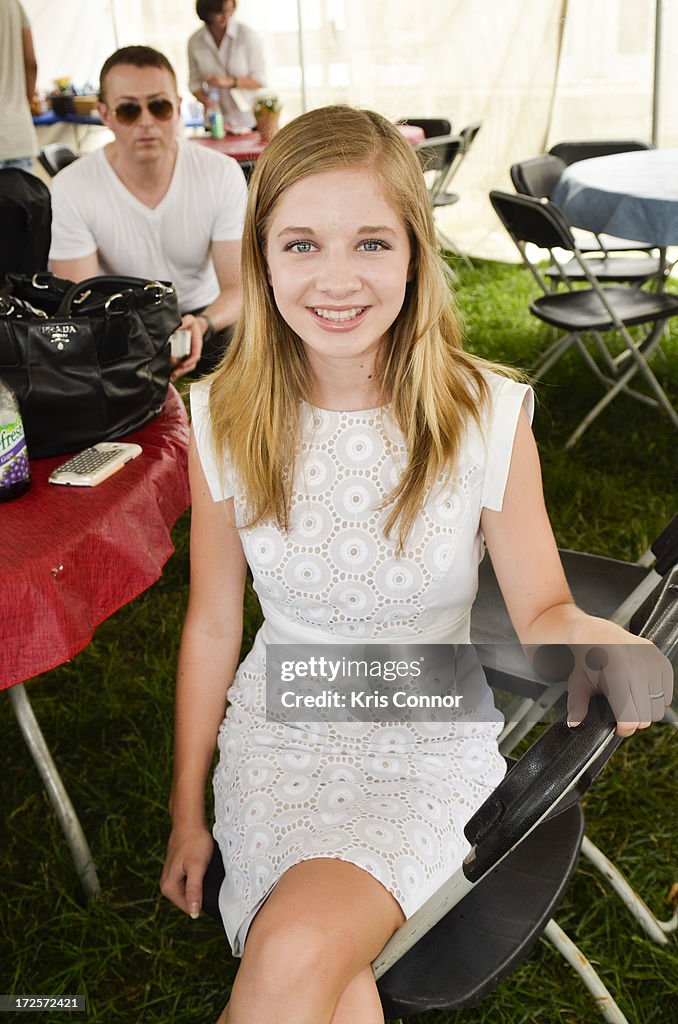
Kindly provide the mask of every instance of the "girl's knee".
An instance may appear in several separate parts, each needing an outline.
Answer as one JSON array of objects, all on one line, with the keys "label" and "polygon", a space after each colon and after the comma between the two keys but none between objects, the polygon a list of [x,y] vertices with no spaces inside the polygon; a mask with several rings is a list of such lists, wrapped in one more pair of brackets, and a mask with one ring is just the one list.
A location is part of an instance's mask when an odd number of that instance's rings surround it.
[{"label": "girl's knee", "polygon": [[339,985],[351,970],[353,956],[350,944],[343,939],[330,924],[315,916],[300,913],[290,920],[261,921],[258,928],[252,927],[251,934],[246,941],[243,961],[256,962],[259,971],[292,984],[308,980],[310,975],[322,975],[326,983],[331,975],[337,976]]}]

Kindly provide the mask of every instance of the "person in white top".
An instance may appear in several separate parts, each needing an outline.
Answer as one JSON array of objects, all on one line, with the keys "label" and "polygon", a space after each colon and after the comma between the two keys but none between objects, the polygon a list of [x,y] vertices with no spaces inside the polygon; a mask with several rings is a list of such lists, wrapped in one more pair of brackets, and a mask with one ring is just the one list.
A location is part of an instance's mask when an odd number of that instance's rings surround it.
[{"label": "person in white top", "polygon": [[[416,674],[434,644],[433,658],[452,663],[469,639],[469,611],[478,588],[478,565],[486,544],[521,643],[572,645],[578,652],[570,683],[569,713],[572,726],[584,715],[594,680],[609,697],[623,735],[662,717],[672,692],[672,665],[653,645],[574,606],[543,502],[538,453],[530,425],[531,390],[507,370],[465,352],[439,255],[424,176],[415,154],[396,127],[374,112],[341,106],[312,110],[286,125],[267,146],[255,169],[243,236],[243,315],[220,368],[191,389],[193,416],[189,461],[192,498],[190,595],[178,662],[171,834],[161,884],[162,892],[194,918],[201,908],[203,878],[214,849],[205,812],[205,784],[217,741],[221,755],[214,775],[215,837],[225,865],[218,906],[235,955],[243,957],[220,1024],[384,1024],[371,964],[395,930],[458,868],[470,848],[462,828],[506,772],[496,744],[502,723],[482,673],[467,693],[464,671],[458,678],[470,705],[447,721],[394,716],[395,702],[384,712],[360,717],[345,685],[343,706],[321,664],[338,657],[365,659],[382,644]],[[242,665],[243,596],[249,564],[265,621]],[[353,693],[385,695],[387,663],[354,682]],[[601,656],[586,666],[589,643],[610,653],[603,673]],[[309,715],[295,701],[323,697]]]},{"label": "person in white top", "polygon": [[173,281],[177,289],[183,327],[191,332],[191,352],[183,361],[174,360],[173,376],[211,370],[223,353],[240,310],[240,244],[247,191],[244,176],[236,161],[176,136],[180,124],[179,101],[173,69],[164,55],[146,46],[132,46],[116,51],[105,63],[101,71],[99,112],[102,120],[114,133],[115,139],[99,151],[82,158],[60,172],[52,183],[53,224],[50,263],[54,274],[77,282],[99,274],[119,274]]},{"label": "person in white top", "polygon": [[29,106],[35,90],[37,65],[30,25],[23,8],[17,0],[0,0],[0,167],[17,167],[28,172],[32,171],[32,158],[38,151],[37,138]]},{"label": "person in white top", "polygon": [[205,25],[191,36],[188,43],[189,85],[191,92],[203,105],[207,105],[208,93],[211,89],[218,89],[225,122],[232,127],[253,127],[255,122],[252,110],[256,90],[265,85],[265,66],[262,42],[255,30],[234,19],[236,0],[197,0],[196,12]]}]

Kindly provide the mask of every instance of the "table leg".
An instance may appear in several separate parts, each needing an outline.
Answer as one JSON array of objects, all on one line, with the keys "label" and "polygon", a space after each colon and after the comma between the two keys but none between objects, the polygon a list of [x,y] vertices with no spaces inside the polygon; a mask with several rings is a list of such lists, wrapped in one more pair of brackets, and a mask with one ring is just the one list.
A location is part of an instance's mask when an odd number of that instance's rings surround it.
[{"label": "table leg", "polygon": [[23,683],[9,687],[9,698],[21,730],[30,752],[58,818],[73,857],[77,872],[87,897],[94,897],[100,894],[100,885],[90,849],[77,816],[50,752],[34,713]]}]

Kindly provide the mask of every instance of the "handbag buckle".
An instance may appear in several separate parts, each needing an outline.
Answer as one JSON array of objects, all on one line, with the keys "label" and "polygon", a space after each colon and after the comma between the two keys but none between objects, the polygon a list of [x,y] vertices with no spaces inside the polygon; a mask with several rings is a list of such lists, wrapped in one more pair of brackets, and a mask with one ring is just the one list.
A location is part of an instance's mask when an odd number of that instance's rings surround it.
[{"label": "handbag buckle", "polygon": [[145,292],[153,290],[156,294],[155,301],[151,304],[161,304],[166,295],[171,294],[174,289],[166,286],[161,281],[155,281],[153,282],[149,282],[145,284],[143,290]]},{"label": "handbag buckle", "polygon": [[49,290],[49,283],[40,283],[40,273],[35,273],[31,279],[31,285],[37,289],[45,290]]},{"label": "handbag buckle", "polygon": [[104,308],[106,315],[110,315],[116,311],[111,309],[114,302],[124,298],[123,292],[119,292],[113,294],[109,296],[105,303]]}]

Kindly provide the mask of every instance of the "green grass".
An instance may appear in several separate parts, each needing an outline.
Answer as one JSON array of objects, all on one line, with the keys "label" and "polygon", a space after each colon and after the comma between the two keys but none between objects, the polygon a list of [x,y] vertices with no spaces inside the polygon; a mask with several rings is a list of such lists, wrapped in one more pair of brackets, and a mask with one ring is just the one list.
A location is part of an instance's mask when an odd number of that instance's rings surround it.
[{"label": "green grass", "polygon": [[[89,647],[68,664],[28,684],[31,700],[94,852],[103,889],[101,900],[84,905],[67,848],[6,699],[0,699],[3,770],[0,776],[0,803],[5,821],[0,846],[0,993],[87,993],[90,1021],[100,1024],[123,1022],[202,1024],[215,1019],[223,1005],[236,967],[220,929],[208,920],[190,921],[159,896],[158,881],[167,837],[174,666],[186,595],[189,514],[174,528],[176,551],[157,584],[102,625]],[[574,451],[564,454],[561,444],[579,417],[596,399],[598,386],[575,353],[563,359],[538,389],[539,404],[535,428],[542,452],[545,490],[559,544],[634,559],[676,511],[676,432],[664,416],[621,396],[597,421]],[[659,916],[668,917],[667,891],[676,878],[675,776],[678,763],[676,736],[670,728],[660,725],[625,743],[586,800],[587,832],[612,857]],[[632,1024],[665,1024],[676,1019],[678,960],[675,937],[666,948],[651,944],[586,862],[582,862],[556,918],[592,959]],[[479,262],[473,271],[461,269],[457,291],[471,350],[519,366],[529,365],[550,338],[550,329],[540,326],[526,310],[534,286],[521,268]],[[588,1024],[602,1019],[572,970],[542,941],[530,957],[482,1006],[458,1014],[430,1013],[420,1016],[420,1024]],[[667,361],[655,360],[661,382],[677,401],[678,325],[665,345]],[[249,595],[246,644],[256,628],[257,610]],[[63,1020],[63,1014],[22,1015],[21,1021]],[[273,1009],[270,1024],[293,1024],[278,1020]]]}]

